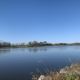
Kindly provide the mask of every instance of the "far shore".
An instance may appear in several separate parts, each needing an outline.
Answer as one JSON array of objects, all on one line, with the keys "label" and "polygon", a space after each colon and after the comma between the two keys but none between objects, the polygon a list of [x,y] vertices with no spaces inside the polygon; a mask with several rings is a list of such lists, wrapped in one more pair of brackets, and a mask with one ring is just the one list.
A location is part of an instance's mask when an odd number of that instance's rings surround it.
[{"label": "far shore", "polygon": [[50,43],[46,41],[42,41],[44,42],[40,41],[42,42],[35,41],[32,41],[31,43],[31,41],[27,43],[17,43],[13,44],[9,42],[7,42],[1,41],[0,44],[0,48],[21,48],[34,47],[39,47],[52,46],[80,46],[80,43],[79,42],[71,43]]},{"label": "far shore", "polygon": [[[30,48],[37,47],[49,47],[47,46],[11,46],[9,47],[0,47],[1,48],[29,48],[32,47]],[[50,46],[80,46],[80,45],[58,45],[53,44],[53,45]]]}]

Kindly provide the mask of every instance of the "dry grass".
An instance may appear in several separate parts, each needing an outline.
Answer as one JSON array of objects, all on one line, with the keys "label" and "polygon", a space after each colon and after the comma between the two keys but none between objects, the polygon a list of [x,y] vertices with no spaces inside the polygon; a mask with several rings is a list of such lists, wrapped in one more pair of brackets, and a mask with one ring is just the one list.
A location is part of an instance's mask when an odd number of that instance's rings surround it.
[{"label": "dry grass", "polygon": [[52,72],[51,70],[50,75],[52,79],[53,80],[66,80],[64,76],[65,75],[58,72]]},{"label": "dry grass", "polygon": [[[32,80],[38,80],[41,74],[42,75],[46,76],[45,77],[45,79],[43,80],[80,80],[80,75],[78,75],[74,73],[70,74],[72,75],[68,74],[60,73],[55,70],[53,71],[49,70],[42,60],[37,61],[40,62],[44,65],[45,69],[44,71],[46,72],[46,75],[42,74],[42,72],[38,69],[36,69],[37,73],[40,73],[39,74],[39,75],[37,74],[37,75],[33,73],[31,74],[32,76]],[[69,58],[70,63],[71,63],[71,59]]]}]

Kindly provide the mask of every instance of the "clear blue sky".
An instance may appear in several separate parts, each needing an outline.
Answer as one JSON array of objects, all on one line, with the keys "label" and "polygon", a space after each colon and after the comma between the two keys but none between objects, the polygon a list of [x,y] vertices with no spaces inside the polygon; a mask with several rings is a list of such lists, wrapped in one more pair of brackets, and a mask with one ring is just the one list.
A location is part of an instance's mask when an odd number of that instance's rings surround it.
[{"label": "clear blue sky", "polygon": [[18,43],[23,42],[27,43],[27,42],[36,40],[37,41],[45,41],[54,43],[63,42],[69,42],[67,43],[76,42],[80,42],[80,0],[0,0],[0,40],[7,41],[8,41],[12,43]]}]

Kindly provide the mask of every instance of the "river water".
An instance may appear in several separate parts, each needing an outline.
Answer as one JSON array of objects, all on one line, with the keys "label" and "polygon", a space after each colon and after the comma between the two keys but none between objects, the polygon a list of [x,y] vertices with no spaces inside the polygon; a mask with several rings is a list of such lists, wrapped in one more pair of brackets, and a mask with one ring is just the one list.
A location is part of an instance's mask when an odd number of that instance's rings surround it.
[{"label": "river water", "polygon": [[[8,48],[2,49],[1,47],[0,52],[0,80],[31,80],[31,76],[30,73],[33,72],[34,74],[38,74],[43,73],[41,74],[45,74],[45,69],[48,68],[50,70],[57,71],[66,66],[68,66],[73,62],[78,61],[76,62],[80,62],[80,46],[49,46],[51,47],[47,46],[49,47],[42,47],[26,48]],[[35,70],[38,69],[39,69],[40,73],[36,73],[38,72]]]}]

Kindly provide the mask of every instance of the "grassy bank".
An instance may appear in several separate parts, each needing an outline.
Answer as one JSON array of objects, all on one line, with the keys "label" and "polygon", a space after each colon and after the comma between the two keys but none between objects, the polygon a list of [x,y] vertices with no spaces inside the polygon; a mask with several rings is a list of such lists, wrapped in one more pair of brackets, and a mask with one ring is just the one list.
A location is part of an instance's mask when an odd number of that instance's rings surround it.
[{"label": "grassy bank", "polygon": [[56,72],[52,71],[50,71],[47,67],[45,70],[46,74],[45,75],[40,72],[41,71],[37,69],[37,72],[41,73],[40,74],[40,76],[32,74],[34,75],[32,79],[33,80],[80,80],[80,63],[76,62],[74,62],[69,66],[65,66],[64,68],[60,69],[60,71],[59,72],[55,71]]}]

